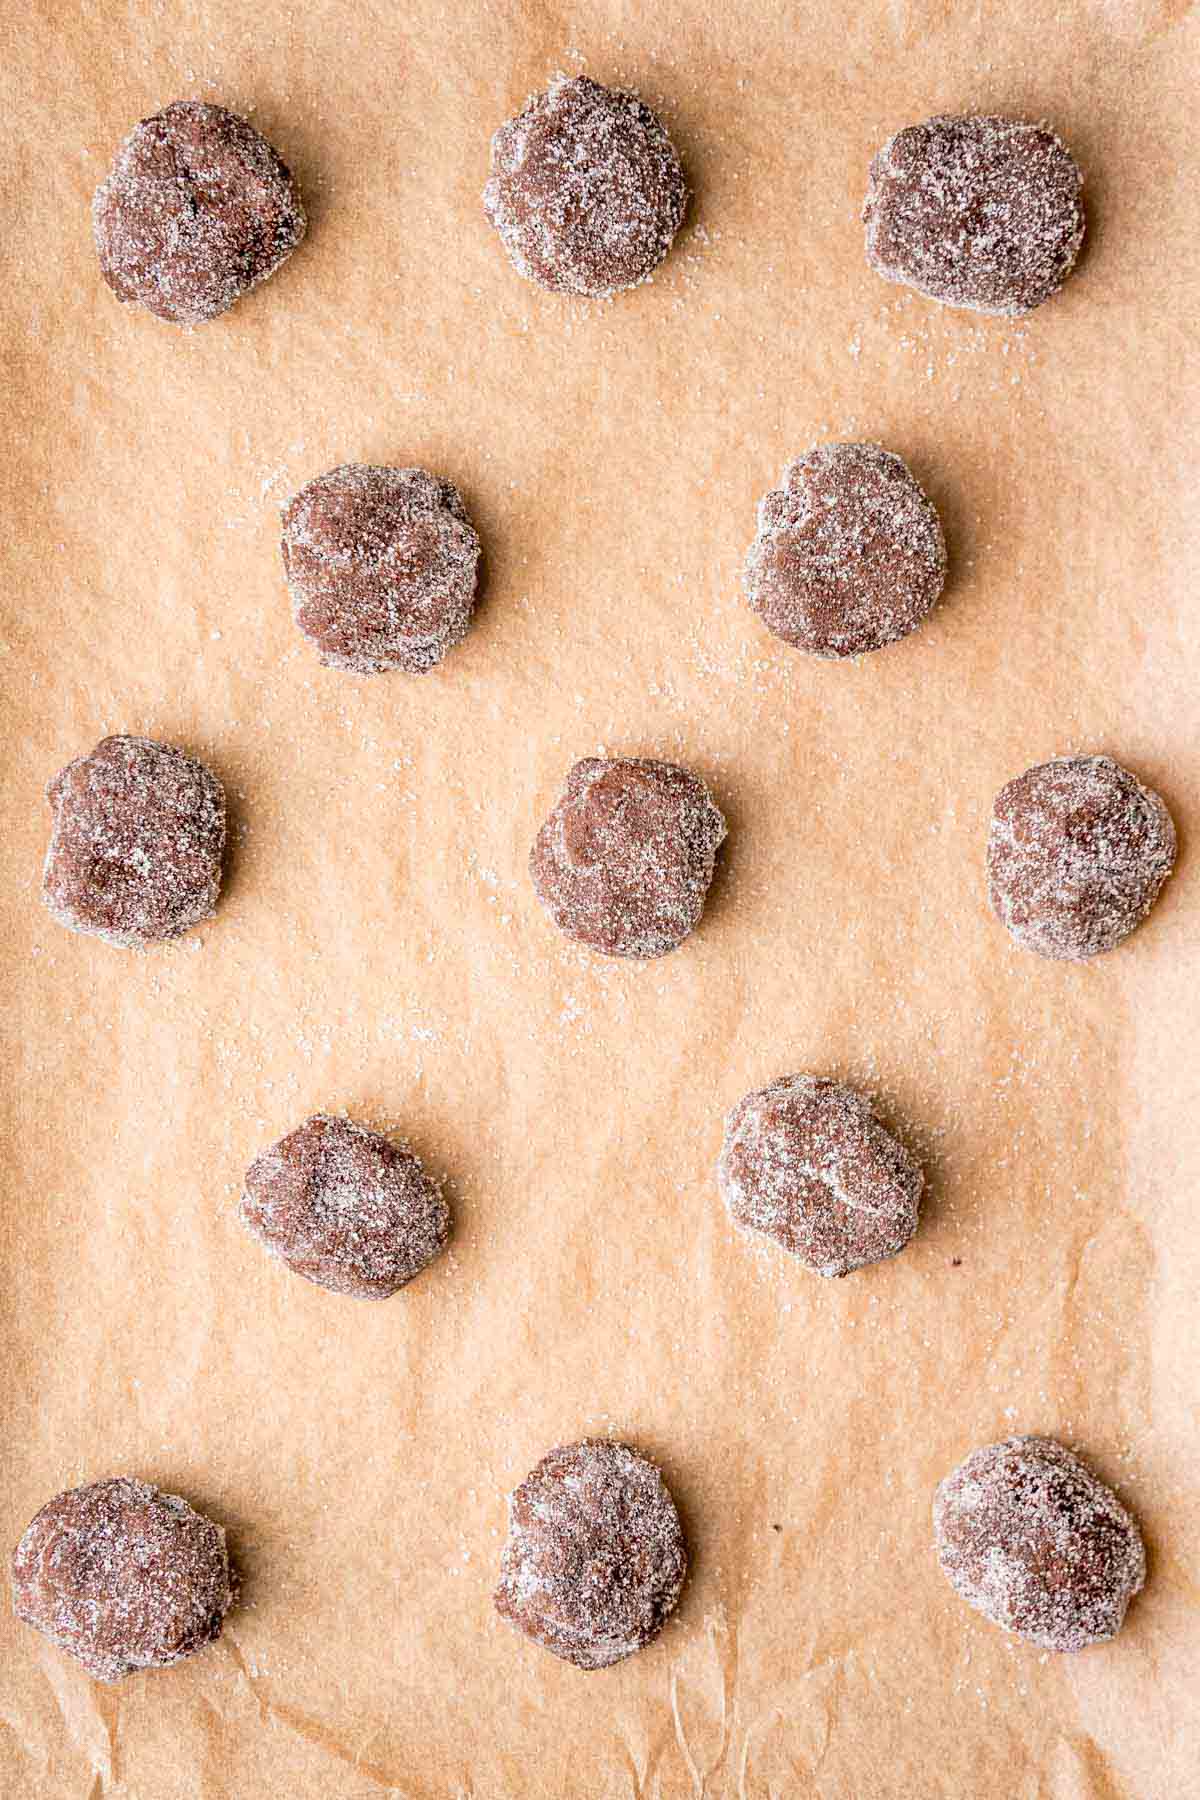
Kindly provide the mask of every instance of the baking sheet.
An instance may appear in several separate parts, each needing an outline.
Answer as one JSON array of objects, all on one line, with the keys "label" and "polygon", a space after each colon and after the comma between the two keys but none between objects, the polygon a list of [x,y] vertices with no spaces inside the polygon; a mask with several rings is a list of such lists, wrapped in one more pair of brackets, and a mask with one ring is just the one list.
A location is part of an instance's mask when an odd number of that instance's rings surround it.
[{"label": "baking sheet", "polygon": [[[1196,20],[1177,4],[815,7],[587,4],[8,4],[4,16],[5,563],[3,602],[6,1098],[3,1542],[61,1487],[125,1470],[180,1492],[227,1524],[246,1592],[218,1647],[170,1671],[100,1688],[34,1633],[0,1618],[0,1790],[16,1797],[769,1796],[1179,1800],[1197,1782],[1196,1185],[1195,602]],[[872,276],[857,220],[869,157],[892,130],[936,110],[1047,116],[1086,168],[1090,239],[1065,293],[1021,324],[949,313]],[[295,169],[311,216],[310,237],[283,270],[220,321],[186,334],[116,305],[95,274],[87,205],[118,141],[136,118],[187,95],[248,113]],[[609,305],[565,304],[519,282],[480,211],[489,134],[558,68],[637,86],[668,120],[697,193],[687,233],[653,283]],[[278,506],[310,476],[345,460],[420,462],[459,483],[487,546],[486,594],[469,638],[428,678],[324,672],[291,627],[277,553]],[[945,603],[908,642],[846,669],[804,659],[765,635],[738,595],[757,500],[792,454],[833,436],[877,438],[907,458],[943,513],[953,565]],[[972,1447],[1019,1429],[1056,1434],[1082,1449],[1143,1523],[1151,1578],[1112,1646],[1056,1660],[994,1631],[953,1596],[929,1547],[932,1487]],[[490,1609],[508,1491],[552,1443],[611,1431],[660,1457],[693,1541],[693,1574],[676,1618],[650,1651],[590,1677],[526,1645]],[[234,827],[227,892],[214,922],[143,958],[61,932],[37,903],[47,778],[109,730],[153,733],[203,756],[227,783]],[[724,1112],[748,1089],[796,1068],[833,1072],[868,1087],[923,1159],[931,1182],[919,1236],[898,1261],[827,1284],[732,1230],[712,1181]],[[526,849],[574,759],[602,749],[681,759],[708,778],[732,826],[702,930],[676,955],[642,967],[594,960],[556,937],[528,888]],[[1150,921],[1123,950],[1081,969],[1021,956],[986,914],[981,847],[994,790],[1029,763],[1072,749],[1109,751],[1165,793],[1181,833],[1181,866]],[[447,1180],[457,1223],[452,1252],[389,1304],[355,1305],[288,1277],[236,1223],[241,1174],[255,1153],[314,1109],[340,1110],[406,1137]]]}]

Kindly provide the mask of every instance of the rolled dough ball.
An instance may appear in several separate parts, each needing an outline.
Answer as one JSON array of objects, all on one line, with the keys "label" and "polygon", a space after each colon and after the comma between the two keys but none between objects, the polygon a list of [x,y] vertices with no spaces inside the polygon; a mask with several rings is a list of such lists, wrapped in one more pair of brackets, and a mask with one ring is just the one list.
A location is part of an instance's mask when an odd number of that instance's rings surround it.
[{"label": "rolled dough ball", "polygon": [[993,910],[1020,946],[1052,959],[1083,960],[1109,950],[1122,941],[1149,912],[1174,864],[1177,843],[1173,823],[1161,798],[1120,765],[1103,755],[1061,758],[1033,767],[1007,784],[996,797],[988,838],[989,894]]},{"label": "rolled dough ball", "polygon": [[295,496],[283,513],[282,553],[297,626],[317,648],[324,665],[357,673],[426,672],[466,635],[473,607],[481,545],[457,488],[422,469],[347,464],[316,478]]},{"label": "rolled dough ball", "polygon": [[764,1233],[820,1275],[834,1277],[900,1253],[916,1230],[924,1174],[911,1156],[883,1127],[864,1098],[849,1087],[828,1079],[794,1074],[746,1096],[727,1117],[717,1181],[732,1218],[739,1226]]},{"label": "rolled dough ball", "polygon": [[387,1298],[422,1271],[443,1249],[449,1237],[449,1210],[436,1184],[424,1173],[420,1160],[376,1133],[343,1118],[317,1114],[259,1156],[248,1171],[240,1211],[243,1222],[291,1271],[333,1292],[365,1299]]},{"label": "rolled dough ball", "polygon": [[1085,231],[1081,171],[1064,144],[1048,127],[996,116],[938,117],[897,132],[872,161],[864,212],[868,263],[887,280],[906,284],[941,303],[988,314],[1017,316],[1029,312],[1056,292],[1074,267]]},{"label": "rolled dough ball", "polygon": [[591,1439],[553,1449],[511,1495],[508,1533],[494,1602],[499,1613],[527,1637],[575,1666],[590,1670],[610,1666],[643,1648],[657,1636],[679,1599],[687,1568],[686,1543],[676,1507],[657,1466],[628,1446],[607,1440]]},{"label": "rolled dough ball", "polygon": [[173,939],[213,914],[219,893],[225,834],[225,797],[221,783],[204,765],[172,747],[139,737],[112,736],[62,770],[46,789],[53,816],[52,834],[43,872],[43,901],[58,923],[125,948]]},{"label": "rolled dough ball", "polygon": [[632,93],[609,89],[588,78],[559,79],[496,132],[492,142],[492,173],[484,191],[484,208],[519,274],[553,292],[602,297],[645,281],[666,256],[685,215],[688,192],[677,154],[659,118]]},{"label": "rolled dough ball", "polygon": [[170,1666],[219,1638],[224,1618],[237,1594],[227,1555],[224,1529],[193,1510],[184,1500],[136,1479],[117,1477],[60,1493],[39,1511],[23,1534],[11,1561],[16,1615],[78,1659],[93,1677],[110,1683],[139,1670]]},{"label": "rolled dough ball", "polygon": [[640,958],[657,957],[678,947],[698,923],[713,874],[716,852],[726,835],[726,823],[700,779],[681,767],[649,759],[589,758],[574,764],[565,791],[538,834],[529,859],[533,888],[560,930],[573,939],[604,954]]},{"label": "rolled dough ball", "polygon": [[759,505],[758,533],[747,557],[743,580],[750,605],[775,635],[795,647],[825,658],[847,658],[880,648],[914,631],[937,601],[945,582],[948,555],[937,513],[901,458],[873,443],[837,443],[815,447],[784,471],[781,488],[768,493]]},{"label": "rolled dough ball", "polygon": [[121,146],[109,175],[93,197],[93,229],[103,277],[120,301],[138,304],[162,319],[188,325],[209,321],[227,310],[243,293],[273,273],[300,243],[307,227],[304,211],[291,173],[270,145],[249,123],[221,107],[197,101],[179,101],[139,123]]},{"label": "rolled dough ball", "polygon": [[937,1489],[933,1510],[936,1547],[943,1571],[961,1597],[990,1621],[1042,1648],[1071,1653],[1114,1636],[1122,1625],[1129,1600],[1145,1584],[1145,1555],[1138,1527],[1112,1491],[1061,1444],[1044,1438],[1018,1436],[975,1450]]}]

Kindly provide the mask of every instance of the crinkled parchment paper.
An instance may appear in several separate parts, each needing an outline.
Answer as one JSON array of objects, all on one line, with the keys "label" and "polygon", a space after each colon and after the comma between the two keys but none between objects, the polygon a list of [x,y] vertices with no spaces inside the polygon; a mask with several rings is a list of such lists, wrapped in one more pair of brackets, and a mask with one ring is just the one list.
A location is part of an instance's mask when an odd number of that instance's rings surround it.
[{"label": "crinkled parchment paper", "polygon": [[[195,1661],[106,1690],[4,1615],[0,1791],[16,1800],[798,1796],[834,1800],[1182,1800],[1197,1784],[1197,952],[1194,820],[1200,786],[1196,601],[1197,23],[1176,3],[940,5],[440,4],[8,2],[4,16],[3,807],[4,1083],[3,1543],[60,1487],[127,1470],[179,1492],[227,1524],[246,1592],[219,1645]],[[1021,324],[942,311],[867,271],[857,217],[870,155],[894,128],[935,111],[983,108],[1051,119],[1087,170],[1089,248],[1064,294]],[[669,122],[697,192],[689,228],[654,282],[610,305],[569,305],[520,283],[481,214],[489,133],[558,67],[637,85]],[[277,549],[279,504],[316,472],[350,459],[426,464],[460,484],[487,545],[486,593],[470,638],[424,680],[324,672],[291,626]],[[298,173],[312,230],[287,267],[220,321],[186,334],[116,305],[96,276],[88,200],[130,124],[185,94],[249,113]],[[953,561],[947,598],[918,636],[851,667],[809,661],[766,636],[738,594],[757,499],[791,456],[823,437],[877,438],[907,458],[943,513]],[[506,1629],[490,1608],[508,1490],[553,1442],[618,1432],[661,1459],[692,1536],[694,1570],[677,1616],[653,1649],[602,1675],[560,1665]],[[1112,1646],[1054,1660],[987,1626],[944,1583],[929,1544],[933,1485],[970,1448],[1018,1429],[1055,1434],[1082,1449],[1144,1523],[1151,1579]],[[38,904],[47,778],[108,731],[156,734],[205,757],[227,783],[234,822],[227,894],[214,922],[174,947],[140,957],[62,932]],[[871,1089],[930,1173],[922,1229],[899,1261],[828,1284],[732,1230],[712,1181],[724,1112],[749,1088],[796,1068],[834,1072]],[[554,934],[528,888],[526,850],[571,761],[601,748],[681,759],[708,777],[732,827],[703,928],[678,954],[642,967],[588,958]],[[1090,968],[1017,953],[986,911],[981,846],[995,788],[1030,762],[1073,749],[1109,751],[1166,794],[1181,831],[1181,867],[1145,928]],[[392,1302],[355,1305],[288,1276],[237,1224],[240,1176],[258,1149],[319,1107],[395,1130],[445,1176],[457,1219],[453,1251]]]}]

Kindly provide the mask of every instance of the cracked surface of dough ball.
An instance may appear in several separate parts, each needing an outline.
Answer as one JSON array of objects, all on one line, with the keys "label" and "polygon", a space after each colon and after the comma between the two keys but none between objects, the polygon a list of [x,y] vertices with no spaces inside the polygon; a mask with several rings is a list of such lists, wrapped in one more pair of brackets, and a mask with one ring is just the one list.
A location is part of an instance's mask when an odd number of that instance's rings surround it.
[{"label": "cracked surface of dough ball", "polygon": [[1163,800],[1120,765],[1105,756],[1073,756],[1034,766],[1001,788],[994,804],[987,849],[990,903],[1019,946],[1057,960],[1085,960],[1114,948],[1147,916],[1174,865],[1177,836]]},{"label": "cracked surface of dough ball", "polygon": [[484,207],[514,266],[523,277],[557,293],[601,298],[646,280],[666,256],[685,215],[688,193],[679,158],[660,120],[636,95],[579,77],[556,81],[495,133],[492,143],[491,175],[484,192]]},{"label": "cracked surface of dough ball", "polygon": [[699,922],[726,824],[701,779],[681,767],[651,759],[587,758],[571,768],[564,793],[537,835],[529,861],[534,890],[559,929],[576,941],[607,955],[646,958],[661,956],[680,945]]},{"label": "cracked surface of dough ball", "polygon": [[806,1075],[782,1077],[745,1097],[728,1116],[718,1167],[718,1184],[731,1216],[739,1226],[765,1234],[821,1276],[836,1277],[900,1253],[916,1231],[924,1175],[915,1161],[880,1122],[864,1097],[840,1082]]},{"label": "cracked surface of dough ball", "polygon": [[12,1556],[12,1585],[16,1615],[77,1659],[94,1678],[110,1683],[137,1671],[170,1666],[219,1637],[225,1615],[236,1598],[236,1581],[229,1566],[224,1530],[192,1509],[184,1500],[139,1480],[119,1476],[58,1494],[35,1515]]},{"label": "cracked surface of dough ball", "polygon": [[46,789],[54,821],[43,873],[43,901],[58,923],[122,947],[140,947],[174,938],[213,915],[219,894],[226,826],[225,797],[221,783],[204,765],[172,747],[140,737],[112,736],[62,770]]},{"label": "cracked surface of dough ball", "polygon": [[938,514],[901,458],[871,443],[835,443],[815,447],[785,470],[781,487],[768,493],[759,505],[757,535],[747,557],[743,581],[751,607],[775,635],[795,647],[827,659],[851,658],[883,647],[914,631],[935,604],[946,582],[947,554]]},{"label": "cracked surface of dough ball", "polygon": [[444,1248],[449,1238],[449,1209],[437,1185],[426,1175],[418,1158],[375,1132],[343,1118],[318,1113],[259,1156],[247,1172],[241,1219],[269,1250],[293,1272],[332,1292],[364,1299],[386,1299],[419,1274]]},{"label": "cracked surface of dough ball", "polygon": [[497,1611],[528,1638],[581,1669],[594,1670],[612,1665],[646,1646],[657,1636],[679,1599],[687,1569],[686,1543],[676,1507],[657,1466],[624,1443],[592,1439],[553,1449],[519,1485],[510,1498],[508,1533],[495,1600]]},{"label": "cracked surface of dough ball", "polygon": [[872,161],[864,213],[868,262],[879,274],[950,306],[996,315],[1021,316],[1041,304],[1060,288],[1075,264],[1083,240],[1082,173],[1065,145],[1047,126],[996,116],[938,116],[897,132]]},{"label": "cracked surface of dough ball", "polygon": [[221,107],[198,101],[180,101],[141,121],[127,137],[93,202],[93,230],[103,278],[120,301],[137,304],[166,321],[192,325],[217,318],[247,291],[273,273],[301,242],[306,228],[305,214],[291,173],[267,141],[247,121]]},{"label": "cracked surface of dough ball", "polygon": [[296,623],[327,667],[368,674],[397,670],[417,674],[433,668],[466,634],[473,610],[481,545],[457,488],[422,469],[347,464],[316,478],[292,499],[283,514],[282,553]]},{"label": "cracked surface of dough ball", "polygon": [[1129,1601],[1143,1586],[1146,1572],[1144,1548],[1137,1525],[1113,1492],[1070,1451],[1049,1438],[1017,1436],[976,1450],[938,1486],[933,1509],[936,1548],[944,1573],[962,1598],[991,1622],[1045,1649],[1069,1653],[1111,1638],[1121,1628]]}]

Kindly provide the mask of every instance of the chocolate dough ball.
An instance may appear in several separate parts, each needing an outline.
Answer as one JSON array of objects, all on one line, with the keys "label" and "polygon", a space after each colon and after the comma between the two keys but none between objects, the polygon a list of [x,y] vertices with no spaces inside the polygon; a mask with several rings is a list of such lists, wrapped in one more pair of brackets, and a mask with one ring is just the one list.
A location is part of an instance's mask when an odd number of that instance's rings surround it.
[{"label": "chocolate dough ball", "polygon": [[93,229],[103,277],[120,301],[138,304],[162,319],[185,324],[201,323],[224,313],[242,294],[277,270],[303,238],[307,222],[293,178],[275,151],[249,123],[221,107],[197,101],[179,101],[139,123],[125,141],[93,202]]},{"label": "chocolate dough ball", "polygon": [[768,493],[759,505],[757,536],[748,554],[743,581],[751,607],[777,637],[798,648],[825,658],[847,658],[880,648],[914,631],[937,601],[945,581],[948,557],[937,513],[901,458],[875,444],[838,443],[815,447],[784,471],[781,488]]},{"label": "chocolate dough ball", "polygon": [[43,901],[58,923],[125,948],[173,939],[213,914],[219,893],[225,834],[225,796],[220,782],[205,766],[175,748],[140,737],[112,736],[62,770],[46,789],[54,820],[43,875]]},{"label": "chocolate dough ball", "polygon": [[588,77],[557,81],[496,133],[492,141],[492,173],[484,191],[484,207],[518,273],[553,292],[604,297],[646,280],[667,254],[684,217],[688,194],[679,158],[659,118],[632,93],[608,89]]},{"label": "chocolate dough ball", "polygon": [[686,1543],[674,1502],[656,1465],[627,1445],[594,1438],[551,1450],[511,1495],[509,1527],[495,1599],[497,1611],[527,1637],[577,1667],[592,1670],[612,1665],[651,1643],[676,1605],[687,1573]]},{"label": "chocolate dough ball", "polygon": [[716,852],[726,835],[726,823],[701,780],[683,768],[650,759],[590,758],[577,762],[568,775],[566,790],[537,835],[529,861],[534,889],[561,932],[604,954],[641,958],[657,957],[678,947],[698,923],[713,874]]},{"label": "chocolate dough ball", "polygon": [[243,1222],[291,1271],[333,1292],[366,1299],[388,1298],[422,1271],[443,1249],[449,1237],[449,1210],[436,1184],[425,1174],[419,1159],[372,1131],[343,1118],[317,1114],[259,1156],[248,1171],[240,1212]]},{"label": "chocolate dough ball", "polygon": [[1047,958],[1083,961],[1121,943],[1149,912],[1174,864],[1177,837],[1163,800],[1115,762],[1101,755],[1059,758],[1028,770],[1001,789],[994,804],[987,849],[990,904],[1019,945]]},{"label": "chocolate dough ball", "polygon": [[236,1599],[236,1583],[227,1556],[224,1530],[192,1509],[184,1500],[139,1480],[117,1477],[67,1491],[46,1503],[28,1526],[11,1558],[15,1614],[78,1659],[94,1678],[110,1683],[139,1670],[170,1666],[219,1638],[225,1614]]},{"label": "chocolate dough ball", "polygon": [[291,500],[283,515],[282,553],[297,626],[317,648],[324,665],[357,673],[426,672],[466,635],[474,602],[480,544],[457,488],[422,469],[345,464],[315,479]]},{"label": "chocolate dough ball", "polygon": [[1138,1527],[1113,1492],[1063,1446],[1049,1439],[1018,1436],[975,1450],[937,1489],[933,1509],[936,1547],[943,1571],[961,1597],[990,1621],[1045,1649],[1074,1652],[1115,1635],[1122,1625],[1129,1600],[1145,1583],[1145,1555]]},{"label": "chocolate dough ball", "polygon": [[1081,171],[1061,140],[1045,126],[995,116],[939,117],[897,132],[872,161],[864,212],[868,263],[887,280],[906,284],[944,304],[990,314],[1016,316],[1029,312],[1057,291],[1075,265],[1084,234]]},{"label": "chocolate dough ball", "polygon": [[718,1168],[719,1189],[732,1217],[739,1226],[764,1233],[820,1275],[834,1277],[899,1254],[916,1230],[924,1175],[912,1157],[885,1129],[862,1096],[837,1081],[805,1075],[783,1077],[744,1098],[728,1116]]}]

